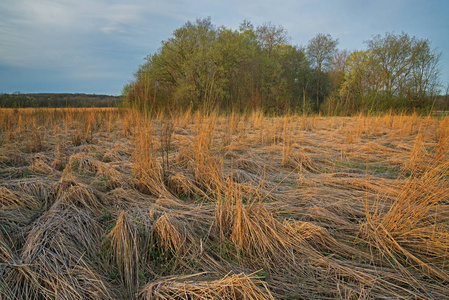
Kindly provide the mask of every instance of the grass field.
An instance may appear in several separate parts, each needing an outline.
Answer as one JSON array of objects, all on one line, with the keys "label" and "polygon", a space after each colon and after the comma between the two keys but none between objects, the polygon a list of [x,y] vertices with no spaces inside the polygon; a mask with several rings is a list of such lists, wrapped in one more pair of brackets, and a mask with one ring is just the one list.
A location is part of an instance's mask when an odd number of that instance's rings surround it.
[{"label": "grass field", "polygon": [[449,118],[386,115],[371,117],[267,117],[257,111],[247,115],[204,115],[188,112],[182,115],[149,117],[131,110],[105,109],[2,109],[0,113],[0,299],[375,299],[447,299],[449,290]]}]

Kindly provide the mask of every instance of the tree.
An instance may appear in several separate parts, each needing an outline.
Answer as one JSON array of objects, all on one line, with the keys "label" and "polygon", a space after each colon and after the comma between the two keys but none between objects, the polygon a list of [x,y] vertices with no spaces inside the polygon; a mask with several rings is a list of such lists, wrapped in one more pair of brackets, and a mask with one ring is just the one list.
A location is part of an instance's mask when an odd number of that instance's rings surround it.
[{"label": "tree", "polygon": [[375,98],[370,96],[372,91],[376,85],[376,78],[375,80],[376,73],[375,68],[377,67],[373,63],[371,51],[353,51],[348,57],[345,64],[344,73],[344,80],[341,85],[339,91],[339,95],[342,101],[341,108],[348,113],[357,111],[358,110],[369,110],[373,107]]},{"label": "tree", "polygon": [[286,30],[281,26],[266,23],[256,28],[249,22],[244,20],[238,31],[212,25],[210,17],[187,23],[174,31],[173,35],[165,41],[157,52],[148,56],[135,75],[135,80],[123,89],[128,101],[151,110],[170,109],[204,109],[219,108],[225,110],[244,110],[257,108],[274,113],[281,113],[291,109],[301,109],[305,112],[315,108],[343,114],[354,113],[358,110],[383,110],[390,109],[403,110],[428,109],[438,93],[439,83],[439,61],[441,53],[431,48],[429,41],[409,36],[403,33],[399,35],[388,33],[383,36],[377,35],[370,40],[366,51],[356,51],[350,54],[346,51],[337,51],[338,39],[334,39],[328,34],[317,34],[305,48],[291,45]]},{"label": "tree", "polygon": [[217,70],[216,60],[213,50],[217,36],[217,32],[210,22],[210,18],[202,20],[198,19],[195,24],[188,22],[182,27],[174,31],[173,37],[162,43],[161,49],[154,55],[148,56],[146,64],[139,69],[138,80],[142,79],[149,84],[152,97],[146,97],[147,101],[158,101],[156,94],[163,93],[161,96],[167,101],[173,101],[179,107],[184,107],[193,106],[193,108],[199,108],[199,106],[213,100],[212,88],[211,87],[214,83]]},{"label": "tree", "polygon": [[281,77],[285,78],[285,97],[289,100],[288,106],[294,108],[300,107],[305,114],[307,108],[306,101],[307,88],[308,89],[310,78],[310,67],[305,53],[305,49],[302,47],[288,45],[284,45],[279,48],[283,73]]},{"label": "tree", "polygon": [[344,79],[345,69],[346,62],[349,56],[349,52],[347,50],[343,50],[341,51],[337,51],[333,56],[330,62],[329,73],[330,78],[332,82],[332,89],[334,90],[338,90],[338,89],[341,85],[342,84]]},{"label": "tree", "polygon": [[372,40],[368,41],[368,51],[372,52],[373,58],[380,67],[383,83],[382,89],[387,99],[389,100],[394,96],[402,96],[402,87],[404,87],[406,83],[406,79],[411,70],[411,66],[409,62],[412,54],[412,40],[407,34],[395,35],[391,33],[386,33],[384,38],[380,35],[374,36]]},{"label": "tree", "polygon": [[317,109],[319,109],[320,101],[320,83],[322,75],[323,70],[327,70],[332,57],[335,53],[337,51],[338,39],[334,40],[329,34],[325,35],[320,33],[310,40],[307,49],[307,54],[311,63],[314,65],[317,74],[316,85],[316,103]]},{"label": "tree", "polygon": [[287,31],[284,27],[280,26],[273,25],[272,23],[266,23],[261,26],[257,27],[256,35],[262,49],[267,50],[270,56],[275,47],[280,46],[284,44],[287,44],[290,38],[289,37]]},{"label": "tree", "polygon": [[413,100],[423,103],[426,98],[430,99],[438,95],[440,86],[439,77],[440,73],[439,68],[439,63],[441,56],[441,52],[439,52],[435,49],[430,49],[430,42],[427,40],[415,40],[415,41],[412,47],[411,66],[411,70],[409,82],[409,97]]},{"label": "tree", "polygon": [[430,43],[428,40],[411,37],[405,33],[397,35],[393,33],[387,33],[383,36],[377,35],[367,42],[368,46],[368,50],[372,55],[372,59],[378,67],[379,84],[377,88],[378,92],[382,94],[385,105],[411,109],[422,109],[431,105],[431,98],[438,93],[439,83],[439,62],[441,55],[437,50],[430,48]]},{"label": "tree", "polygon": [[214,50],[217,54],[218,59],[217,62],[220,68],[220,82],[222,86],[220,106],[225,109],[243,110],[250,105],[250,100],[256,97],[255,93],[259,71],[259,60],[258,62],[259,52],[258,45],[252,25],[246,21],[240,27],[240,32],[224,28],[219,29],[218,37]]}]

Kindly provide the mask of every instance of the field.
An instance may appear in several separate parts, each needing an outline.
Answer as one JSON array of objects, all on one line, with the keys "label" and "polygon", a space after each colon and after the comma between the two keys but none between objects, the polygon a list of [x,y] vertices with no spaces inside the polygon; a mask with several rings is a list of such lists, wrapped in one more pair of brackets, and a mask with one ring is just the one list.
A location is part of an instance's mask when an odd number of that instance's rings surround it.
[{"label": "field", "polygon": [[182,115],[149,117],[132,110],[104,109],[2,109],[0,115],[0,299],[384,299],[447,299],[449,290],[449,119],[413,116],[304,117],[300,116],[268,117],[259,112],[244,115],[234,114],[226,116],[186,112]]}]

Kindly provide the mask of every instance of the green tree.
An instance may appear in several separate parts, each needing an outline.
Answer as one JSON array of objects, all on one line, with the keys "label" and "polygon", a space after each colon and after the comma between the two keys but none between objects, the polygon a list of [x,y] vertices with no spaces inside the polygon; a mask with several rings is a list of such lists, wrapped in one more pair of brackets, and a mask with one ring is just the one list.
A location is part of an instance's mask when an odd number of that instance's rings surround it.
[{"label": "green tree", "polygon": [[300,108],[304,114],[308,109],[309,105],[306,102],[309,84],[310,82],[310,67],[305,53],[305,49],[302,47],[287,45],[282,45],[279,49],[283,73],[282,76],[285,80],[285,93],[284,97],[288,102],[286,107],[294,109]]},{"label": "green tree", "polygon": [[372,109],[375,104],[375,97],[372,92],[376,90],[377,83],[376,76],[376,66],[372,58],[371,52],[367,51],[355,51],[348,56],[345,65],[344,76],[344,80],[342,83],[339,91],[339,95],[341,100],[341,104],[340,108],[348,113],[355,112],[360,109],[365,110],[369,106],[368,110]]},{"label": "green tree", "polygon": [[363,110],[367,111],[392,109],[401,110],[428,109],[439,88],[439,61],[441,53],[431,48],[429,41],[410,37],[406,34],[397,35],[388,33],[384,36],[377,35],[370,40],[366,51],[356,51],[350,54],[346,51],[337,51],[338,39],[334,39],[328,34],[319,34],[310,40],[306,48],[290,45],[287,31],[281,26],[266,23],[256,28],[249,22],[244,20],[238,31],[212,25],[210,17],[187,23],[174,31],[173,35],[165,41],[157,52],[148,56],[135,75],[135,80],[123,88],[127,101],[150,110],[191,108],[205,110],[216,108],[241,111],[249,109],[260,108],[270,112],[280,113],[293,109],[308,112],[312,108],[325,110],[332,113],[348,114]]},{"label": "green tree", "polygon": [[242,110],[250,107],[252,102],[257,98],[256,89],[259,71],[259,48],[251,23],[247,22],[242,24],[239,32],[224,28],[219,29],[218,39],[215,45],[215,51],[217,54],[217,63],[220,67],[220,82],[219,80],[220,91],[221,107],[224,109]]}]

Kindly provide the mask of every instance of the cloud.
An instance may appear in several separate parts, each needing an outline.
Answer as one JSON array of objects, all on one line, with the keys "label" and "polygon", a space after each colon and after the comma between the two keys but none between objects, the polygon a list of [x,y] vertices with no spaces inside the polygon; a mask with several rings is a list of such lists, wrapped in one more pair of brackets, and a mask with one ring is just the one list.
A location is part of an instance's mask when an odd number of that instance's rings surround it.
[{"label": "cloud", "polygon": [[[148,43],[152,33],[156,37],[160,31],[167,35],[174,29],[168,25],[168,21],[181,16],[180,9],[174,1],[161,3],[145,1],[135,1],[131,4],[124,4],[119,1],[113,1],[99,0],[95,1],[83,0],[76,1],[56,0],[2,0],[0,4],[0,63],[18,66],[45,65],[55,62],[59,59],[66,60],[86,51],[85,47],[94,48],[112,44],[116,47],[125,47],[130,48]],[[153,43],[157,44],[161,43],[158,35],[159,40]]]},{"label": "cloud", "polygon": [[[175,27],[172,22],[173,19],[182,18],[183,10],[175,1],[164,2],[139,0],[130,2],[101,0],[1,0],[0,5],[0,54],[1,78],[9,76],[3,72],[15,75],[13,79],[19,83],[15,84],[9,79],[10,86],[17,86],[25,78],[42,81],[46,79],[50,85],[63,79],[75,86],[79,83],[80,90],[89,81],[95,80],[101,90],[101,85],[111,86],[108,82],[120,82],[124,84],[131,79],[133,73],[146,55],[155,51],[160,44],[161,40],[168,37]],[[1,88],[5,91],[5,80]],[[113,91],[121,90],[120,85]],[[35,74],[32,76],[24,76],[24,74]]]},{"label": "cloud", "polygon": [[[132,78],[132,74],[142,62],[145,56],[156,51],[162,40],[169,38],[172,32],[189,20],[211,16],[214,24],[238,29],[239,23],[246,19],[250,21],[256,26],[270,21],[285,27],[291,36],[293,44],[304,45],[318,32],[329,33],[336,38],[340,38],[340,48],[363,49],[363,41],[370,38],[372,34],[395,30],[399,32],[410,28],[399,22],[405,18],[421,31],[412,34],[423,33],[420,37],[429,38],[442,49],[448,49],[446,38],[448,25],[446,17],[434,18],[436,12],[445,10],[440,8],[442,1],[431,4],[424,1],[412,0],[387,0],[371,1],[349,0],[332,1],[328,0],[230,0],[225,2],[216,0],[171,0],[159,1],[137,0],[123,1],[110,0],[0,0],[0,66],[24,70],[45,76],[50,81],[57,77],[69,80],[92,80],[98,75],[97,83],[111,81],[113,77],[124,83]],[[430,17],[415,17],[422,10]],[[434,34],[427,37],[423,34]]]},{"label": "cloud", "polygon": [[118,4],[105,7],[104,6],[104,10],[98,16],[99,22],[106,24],[99,29],[106,34],[125,34],[130,32],[125,28],[142,22],[143,16],[142,10],[139,6],[135,5],[127,5]]},{"label": "cloud", "polygon": [[107,34],[126,34],[127,32],[123,23],[117,22],[110,22],[105,26],[100,28],[101,31]]}]

